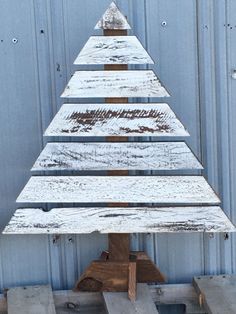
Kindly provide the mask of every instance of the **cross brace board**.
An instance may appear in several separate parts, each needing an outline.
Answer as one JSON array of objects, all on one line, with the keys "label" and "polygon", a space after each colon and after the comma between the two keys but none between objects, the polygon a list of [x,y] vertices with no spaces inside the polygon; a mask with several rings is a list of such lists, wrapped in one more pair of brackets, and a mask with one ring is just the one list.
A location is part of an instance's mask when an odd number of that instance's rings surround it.
[{"label": "cross brace board", "polygon": [[80,52],[74,63],[74,64],[79,65],[92,64],[96,65],[107,64],[153,64],[153,61],[140,42],[136,36],[91,36],[83,48]]},{"label": "cross brace board", "polygon": [[64,104],[54,118],[45,132],[45,136],[53,136],[94,137],[103,136],[118,137],[138,137],[142,136],[165,137],[184,137],[190,135],[167,104],[134,104],[129,104]]},{"label": "cross brace board", "polygon": [[197,206],[195,207],[142,207],[126,208],[122,207],[116,208],[90,208],[79,208],[75,207],[71,208],[54,208],[47,212],[39,208],[26,208],[18,209],[5,229],[3,233],[8,234],[86,234],[94,232],[107,233],[146,233],[169,232],[230,232],[235,231],[235,228],[219,206],[213,206],[203,207]]},{"label": "cross brace board", "polygon": [[18,198],[16,202],[49,203],[140,203],[155,203],[164,205],[168,204],[183,205],[218,205],[220,201],[218,197],[206,181],[204,177],[200,176],[107,176],[32,176]]},{"label": "cross brace board", "polygon": [[105,98],[112,97],[116,98],[125,97],[168,97],[170,96],[166,89],[162,85],[158,78],[152,70],[125,70],[123,71],[76,71],[70,80],[61,97],[68,98]]},{"label": "cross brace board", "polygon": [[48,143],[39,156],[31,170],[34,171],[61,171],[65,170],[74,171],[89,171],[112,170],[167,170],[202,169],[202,166],[186,144],[185,142],[145,142],[111,143],[69,143],[62,142],[58,143]]}]

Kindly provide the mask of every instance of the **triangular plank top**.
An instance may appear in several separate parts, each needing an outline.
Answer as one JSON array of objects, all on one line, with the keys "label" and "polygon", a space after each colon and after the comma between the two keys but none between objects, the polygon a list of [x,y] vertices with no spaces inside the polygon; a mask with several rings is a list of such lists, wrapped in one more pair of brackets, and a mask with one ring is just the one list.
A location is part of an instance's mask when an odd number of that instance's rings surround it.
[{"label": "triangular plank top", "polygon": [[152,70],[125,70],[121,71],[76,71],[70,80],[61,97],[68,98],[107,98],[112,97],[116,98],[149,97],[169,97],[170,95]]},{"label": "triangular plank top", "polygon": [[125,30],[132,29],[127,21],[126,17],[122,14],[117,6],[113,1],[98,22],[95,27],[95,29],[109,29],[116,30],[114,29],[121,30]]},{"label": "triangular plank top", "polygon": [[79,54],[74,63],[78,65],[91,64],[142,64],[153,64],[153,61],[144,48],[136,36],[91,36]]}]

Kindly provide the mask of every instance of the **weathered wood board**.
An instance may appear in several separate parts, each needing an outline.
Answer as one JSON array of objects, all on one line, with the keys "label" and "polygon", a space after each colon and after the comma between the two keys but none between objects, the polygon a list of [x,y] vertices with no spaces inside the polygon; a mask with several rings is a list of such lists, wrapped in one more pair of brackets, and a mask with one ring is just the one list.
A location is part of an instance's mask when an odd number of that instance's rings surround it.
[{"label": "weathered wood board", "polygon": [[202,166],[186,144],[185,142],[152,142],[108,143],[69,143],[61,142],[59,143],[48,143],[39,156],[31,170],[34,171],[74,170],[72,171],[105,170],[172,170],[195,169],[202,169]]},{"label": "weathered wood board", "polygon": [[45,136],[90,136],[94,137],[99,136],[122,136],[126,137],[145,136],[160,136],[162,137],[189,136],[189,134],[170,108],[167,104],[150,104],[145,104],[64,104],[54,118],[45,133]]},{"label": "weathered wood board", "polygon": [[121,12],[115,3],[116,2],[112,2],[101,18],[98,22],[95,27],[95,29],[107,29],[112,30],[110,29],[117,30],[127,30],[131,28],[126,18]]},{"label": "weathered wood board", "polygon": [[140,203],[175,204],[193,205],[201,204],[208,205],[219,204],[220,200],[207,182],[204,177],[200,176],[110,176],[32,176],[19,196],[16,202],[49,203]]},{"label": "weathered wood board", "polygon": [[118,292],[114,293],[110,292],[103,292],[103,296],[105,304],[107,311],[107,313],[112,314],[145,314],[143,313],[152,314],[158,314],[158,312],[154,302],[153,301],[150,290],[147,284],[137,284],[137,297],[136,301],[131,302],[127,297],[127,293],[123,292]]},{"label": "weathered wood board", "polygon": [[77,208],[54,208],[47,212],[39,208],[27,208],[17,209],[14,215],[9,223],[6,227],[3,233],[8,234],[88,234],[93,232],[108,233],[147,233],[170,232],[234,232],[235,228],[219,206],[212,206],[204,207],[196,206],[194,207],[143,207],[127,208],[123,207],[111,208]]},{"label": "weathered wood board", "polygon": [[209,314],[236,314],[236,275],[222,275],[220,276],[208,276],[194,277],[193,284],[199,295],[199,301],[203,303],[204,307]]},{"label": "weathered wood board", "polygon": [[152,70],[124,70],[122,71],[76,71],[70,80],[61,97],[68,98],[108,98],[115,97],[113,98],[146,97],[168,97],[170,96],[157,77]]},{"label": "weathered wood board", "polygon": [[91,64],[97,65],[96,64],[102,65],[100,64],[153,64],[153,61],[136,36],[91,36],[79,54],[74,63],[74,64],[78,65]]},{"label": "weathered wood board", "polygon": [[7,294],[8,314],[56,314],[53,297],[52,290],[50,286],[28,286],[22,287],[12,288],[8,290]]}]

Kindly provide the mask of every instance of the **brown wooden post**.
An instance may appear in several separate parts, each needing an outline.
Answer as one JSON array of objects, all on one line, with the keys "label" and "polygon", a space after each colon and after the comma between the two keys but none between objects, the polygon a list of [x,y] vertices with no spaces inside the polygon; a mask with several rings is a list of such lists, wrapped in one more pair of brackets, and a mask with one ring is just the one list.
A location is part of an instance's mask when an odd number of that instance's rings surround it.
[{"label": "brown wooden post", "polygon": [[[130,247],[130,234],[108,234],[109,258],[110,261],[129,261]],[[104,36],[127,36],[127,30],[104,30]],[[116,65],[105,65],[104,68],[106,70],[127,70],[129,65],[123,64],[125,65],[114,64]],[[128,98],[106,98],[105,101],[107,103],[128,103]],[[112,142],[127,141],[127,138],[117,137],[107,137],[106,140]],[[108,175],[128,175],[128,171],[108,171]],[[127,204],[117,204],[111,203],[113,204],[109,204],[110,207],[121,206],[127,206]]]}]

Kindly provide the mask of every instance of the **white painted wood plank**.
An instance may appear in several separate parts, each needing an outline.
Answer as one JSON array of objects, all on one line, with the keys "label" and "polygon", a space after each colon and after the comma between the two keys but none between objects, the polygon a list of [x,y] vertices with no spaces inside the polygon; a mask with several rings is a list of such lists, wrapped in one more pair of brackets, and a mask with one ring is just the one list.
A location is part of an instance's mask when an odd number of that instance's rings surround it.
[{"label": "white painted wood plank", "polygon": [[50,286],[28,286],[24,287],[18,287],[9,289],[7,293],[8,313],[9,314],[56,314],[53,297],[52,290]]},{"label": "white painted wood plank", "polygon": [[76,171],[97,170],[167,170],[202,169],[202,166],[186,144],[183,142],[154,142],[106,143],[48,143],[39,156],[31,170],[34,171],[72,170]]},{"label": "white painted wood plank", "polygon": [[189,136],[189,134],[170,108],[167,104],[151,104],[148,103],[144,104],[64,104],[54,118],[45,133],[46,136],[90,136],[94,137],[99,136],[122,136],[126,137],[145,136],[158,136],[162,137]]},{"label": "white painted wood plank", "polygon": [[137,298],[133,303],[129,300],[126,292],[102,292],[104,301],[108,314],[145,314],[143,313],[152,314],[157,314],[159,313],[153,301],[150,290],[147,284],[137,284]]},{"label": "white painted wood plank", "polygon": [[133,97],[168,97],[170,96],[157,77],[152,70],[124,70],[122,71],[76,71],[70,80],[61,97],[68,98],[91,98],[126,97],[124,98]]},{"label": "white painted wood plank", "polygon": [[236,314],[236,275],[222,275],[220,276],[208,276],[194,277],[193,283],[207,312],[207,313],[212,314]]},{"label": "white painted wood plank", "polygon": [[126,30],[131,29],[131,28],[125,16],[121,12],[115,3],[116,2],[112,2],[101,18],[97,23],[95,27],[95,29],[113,29]]},{"label": "white painted wood plank", "polygon": [[136,36],[91,36],[85,45],[82,49],[75,61],[74,64],[78,65],[91,64],[153,64],[153,61]]},{"label": "white painted wood plank", "polygon": [[88,234],[93,232],[108,233],[134,233],[187,232],[234,232],[235,228],[219,206],[208,206],[204,207],[198,206],[193,207],[143,207],[127,208],[123,207],[113,208],[75,208],[53,208],[48,213],[39,208],[28,208],[18,209],[5,229],[3,233],[9,234]]},{"label": "white painted wood plank", "polygon": [[32,176],[18,198],[16,202],[49,203],[107,203],[114,203],[118,202],[127,203],[146,203],[171,204],[219,204],[220,200],[216,195],[205,179],[201,176],[110,176]]}]

